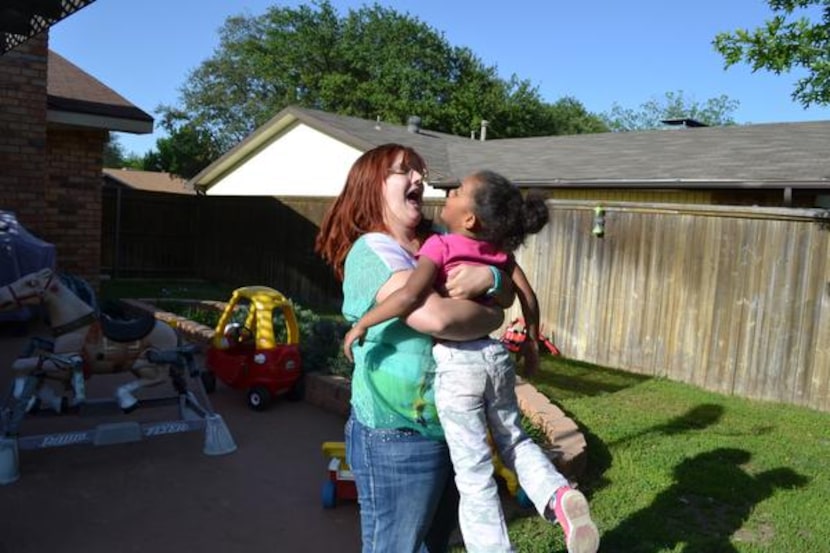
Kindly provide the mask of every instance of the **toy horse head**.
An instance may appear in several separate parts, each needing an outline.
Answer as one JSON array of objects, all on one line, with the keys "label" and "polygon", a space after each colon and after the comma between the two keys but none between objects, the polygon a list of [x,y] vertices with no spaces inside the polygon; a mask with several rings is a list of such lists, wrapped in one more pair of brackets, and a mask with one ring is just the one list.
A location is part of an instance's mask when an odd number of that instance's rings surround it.
[{"label": "toy horse head", "polygon": [[45,295],[51,290],[58,288],[60,284],[53,270],[47,268],[24,276],[14,282],[0,288],[0,311],[7,311],[21,308],[27,305],[37,304],[42,302]]}]

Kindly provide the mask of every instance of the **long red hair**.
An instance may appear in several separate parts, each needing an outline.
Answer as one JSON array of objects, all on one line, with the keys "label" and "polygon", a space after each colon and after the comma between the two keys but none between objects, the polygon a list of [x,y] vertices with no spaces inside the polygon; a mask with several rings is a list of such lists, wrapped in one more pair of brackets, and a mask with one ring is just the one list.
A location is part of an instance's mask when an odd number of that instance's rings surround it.
[{"label": "long red hair", "polygon": [[408,167],[423,171],[426,167],[424,160],[413,148],[399,144],[391,143],[378,146],[362,154],[352,165],[342,191],[328,210],[322,222],[315,243],[315,250],[333,269],[337,277],[342,281],[345,258],[353,243],[361,236],[369,232],[388,232],[384,219],[383,184],[398,155],[403,152],[402,165]]}]

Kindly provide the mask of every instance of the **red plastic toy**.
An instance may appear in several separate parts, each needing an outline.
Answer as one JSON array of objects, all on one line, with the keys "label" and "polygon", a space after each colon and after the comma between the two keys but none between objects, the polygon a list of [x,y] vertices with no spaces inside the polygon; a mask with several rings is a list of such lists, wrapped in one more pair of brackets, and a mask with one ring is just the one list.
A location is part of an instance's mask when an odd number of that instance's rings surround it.
[{"label": "red plastic toy", "polygon": [[[510,322],[500,339],[507,349],[514,353],[518,352],[521,348],[522,343],[527,339],[527,329],[523,318],[517,318]],[[537,339],[551,355],[558,356],[560,352],[550,339],[545,336],[540,328]]]},{"label": "red plastic toy", "polygon": [[214,390],[216,377],[231,388],[247,390],[248,406],[255,410],[264,410],[273,398],[284,393],[289,400],[299,400],[303,396],[304,384],[299,346],[299,332],[293,305],[280,292],[264,286],[249,286],[235,290],[217,324],[213,338],[207,351],[205,365],[209,371],[202,376],[207,391]]}]

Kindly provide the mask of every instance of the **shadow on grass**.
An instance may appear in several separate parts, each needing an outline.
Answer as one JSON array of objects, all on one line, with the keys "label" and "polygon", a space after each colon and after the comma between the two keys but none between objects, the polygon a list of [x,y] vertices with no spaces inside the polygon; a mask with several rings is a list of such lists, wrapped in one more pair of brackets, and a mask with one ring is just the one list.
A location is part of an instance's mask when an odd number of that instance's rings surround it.
[{"label": "shadow on grass", "polygon": [[724,411],[723,406],[715,404],[702,404],[689,409],[686,413],[670,419],[664,423],[647,428],[609,443],[604,442],[587,428],[580,427],[587,444],[588,462],[584,480],[590,490],[598,490],[608,484],[604,474],[611,467],[613,459],[610,448],[618,446],[645,436],[655,434],[669,436],[673,436],[694,430],[702,430],[717,423],[723,415]]},{"label": "shadow on grass", "polygon": [[611,446],[618,446],[647,435],[655,435],[672,436],[693,430],[702,430],[717,423],[721,418],[724,412],[724,406],[716,404],[701,404],[691,409],[682,415],[673,418],[663,424],[653,426],[613,441],[606,445]]},{"label": "shadow on grass", "polygon": [[557,357],[547,357],[542,359],[541,366],[542,370],[533,378],[533,384],[542,394],[560,399],[567,399],[575,397],[591,397],[613,393],[632,387],[652,378],[648,376],[614,370],[588,363]]},{"label": "shadow on grass", "polygon": [[[755,505],[771,496],[776,490],[803,487],[808,483],[808,479],[789,468],[775,468],[753,476],[742,468],[752,459],[748,451],[735,448],[718,448],[684,460],[676,466],[674,472],[674,484],[658,494],[651,505],[633,514],[602,535],[602,552],[653,553],[660,551],[674,551],[681,546],[684,553],[730,553],[739,551],[730,543],[730,537],[742,528]],[[768,537],[764,529],[760,529],[753,535],[745,535],[744,539],[763,546]]]}]

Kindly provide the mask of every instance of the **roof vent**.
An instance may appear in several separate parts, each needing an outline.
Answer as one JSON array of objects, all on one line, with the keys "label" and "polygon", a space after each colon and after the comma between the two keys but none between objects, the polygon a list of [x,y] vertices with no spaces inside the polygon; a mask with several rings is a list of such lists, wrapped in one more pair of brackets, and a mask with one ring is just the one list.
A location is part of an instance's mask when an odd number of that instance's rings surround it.
[{"label": "roof vent", "polygon": [[413,115],[408,118],[407,125],[407,130],[412,133],[416,134],[420,132],[421,128],[421,118]]},{"label": "roof vent", "polygon": [[481,122],[480,139],[482,142],[486,140],[486,133],[489,122],[488,120],[482,120]]},{"label": "roof vent", "polygon": [[681,126],[687,128],[704,127],[708,127],[708,125],[695,119],[691,118],[674,118],[670,119],[665,119],[660,121],[664,124],[671,126]]}]

